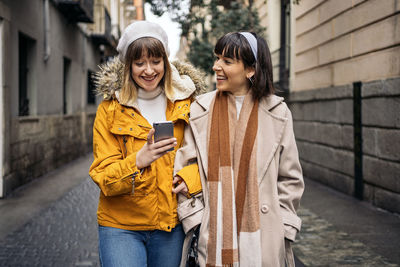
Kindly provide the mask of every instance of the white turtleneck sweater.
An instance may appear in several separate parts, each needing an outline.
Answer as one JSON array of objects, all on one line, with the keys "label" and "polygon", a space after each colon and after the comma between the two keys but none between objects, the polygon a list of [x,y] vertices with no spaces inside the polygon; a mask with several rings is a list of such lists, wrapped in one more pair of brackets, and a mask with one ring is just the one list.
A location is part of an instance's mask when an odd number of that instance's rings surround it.
[{"label": "white turtleneck sweater", "polygon": [[237,113],[236,112],[237,116],[237,121],[239,118],[242,106],[244,101],[245,95],[241,95],[243,96],[235,96],[236,107]]},{"label": "white turtleneck sweater", "polygon": [[146,91],[140,88],[138,90],[138,96],[137,101],[138,107],[143,117],[153,126],[153,122],[162,121],[166,121],[166,117],[165,113],[166,113],[167,102],[166,97],[161,87],[157,87],[154,91]]}]

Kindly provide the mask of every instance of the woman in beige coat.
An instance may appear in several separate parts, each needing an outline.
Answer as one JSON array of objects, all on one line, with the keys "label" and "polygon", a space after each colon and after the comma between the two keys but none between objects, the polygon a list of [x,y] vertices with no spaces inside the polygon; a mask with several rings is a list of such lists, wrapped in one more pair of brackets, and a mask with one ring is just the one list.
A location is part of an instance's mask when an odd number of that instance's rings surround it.
[{"label": "woman in beige coat", "polygon": [[[304,184],[293,129],[291,113],[281,97],[273,95],[272,65],[269,49],[265,40],[253,33],[245,32],[236,32],[227,34],[218,40],[214,50],[216,58],[213,68],[217,79],[217,90],[200,96],[191,104],[190,119],[190,128],[185,129],[185,145],[177,152],[175,164],[176,179],[187,179],[187,176],[200,176],[203,190],[202,195],[191,196],[180,194],[178,213],[187,236],[185,241],[183,255],[187,255],[195,225],[200,224],[197,252],[199,266],[295,266],[291,245],[302,223],[296,213],[304,188]],[[197,164],[199,173],[193,172],[193,164]],[[185,266],[187,257],[183,256],[181,266]]]}]

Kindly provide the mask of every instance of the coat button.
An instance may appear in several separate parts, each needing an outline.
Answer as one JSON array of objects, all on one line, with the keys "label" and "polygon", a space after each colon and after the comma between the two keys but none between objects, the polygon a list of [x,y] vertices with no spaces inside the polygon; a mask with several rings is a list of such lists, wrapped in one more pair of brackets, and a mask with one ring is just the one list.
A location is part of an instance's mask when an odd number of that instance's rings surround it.
[{"label": "coat button", "polygon": [[134,113],[131,113],[132,116],[134,116]]},{"label": "coat button", "polygon": [[261,211],[261,212],[265,214],[268,213],[269,209],[269,208],[265,203],[263,206],[262,204]]},{"label": "coat button", "polygon": [[121,111],[123,114],[125,110],[123,109],[121,109]]}]

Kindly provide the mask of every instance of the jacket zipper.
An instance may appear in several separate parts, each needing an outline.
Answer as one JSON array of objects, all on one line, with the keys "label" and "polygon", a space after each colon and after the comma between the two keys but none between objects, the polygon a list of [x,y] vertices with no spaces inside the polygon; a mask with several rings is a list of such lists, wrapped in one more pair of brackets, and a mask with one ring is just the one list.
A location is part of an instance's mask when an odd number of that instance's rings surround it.
[{"label": "jacket zipper", "polygon": [[[138,172],[136,172],[132,174],[132,186],[131,195],[135,194],[134,193],[135,187],[135,178],[138,174]],[[127,156],[127,146],[126,148],[127,139],[125,135],[123,135],[123,140],[124,148],[123,157],[126,158]]]},{"label": "jacket zipper", "polygon": [[126,158],[127,156],[127,147],[126,146],[127,140],[125,135],[123,135],[123,142],[124,146],[123,157]]}]

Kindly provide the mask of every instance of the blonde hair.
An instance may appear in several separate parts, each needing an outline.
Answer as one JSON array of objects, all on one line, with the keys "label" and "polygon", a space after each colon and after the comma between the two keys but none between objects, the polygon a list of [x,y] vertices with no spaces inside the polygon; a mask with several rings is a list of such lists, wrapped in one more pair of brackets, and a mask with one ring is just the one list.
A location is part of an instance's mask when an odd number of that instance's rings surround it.
[{"label": "blonde hair", "polygon": [[171,99],[173,95],[172,80],[172,73],[170,65],[167,54],[161,41],[157,39],[150,37],[144,37],[134,41],[128,48],[125,59],[124,74],[124,80],[120,95],[120,100],[121,104],[126,104],[131,101],[136,101],[138,88],[135,82],[132,77],[131,68],[133,61],[140,59],[146,50],[148,57],[154,57],[158,58],[162,56],[164,64],[164,76],[160,82],[163,89],[167,98]]}]

